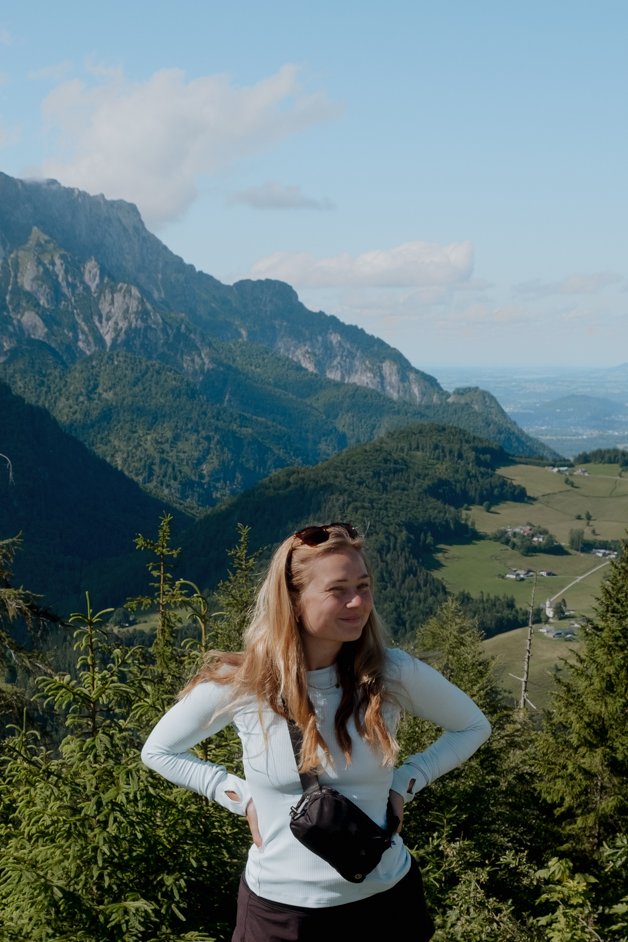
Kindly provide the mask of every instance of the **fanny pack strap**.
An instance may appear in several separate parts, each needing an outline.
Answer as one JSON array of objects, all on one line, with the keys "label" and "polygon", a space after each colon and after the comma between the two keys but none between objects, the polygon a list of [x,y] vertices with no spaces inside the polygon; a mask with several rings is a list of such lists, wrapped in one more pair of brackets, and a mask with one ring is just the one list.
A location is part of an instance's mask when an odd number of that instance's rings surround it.
[{"label": "fanny pack strap", "polygon": [[[300,760],[300,754],[302,743],[302,732],[294,720],[288,718],[287,721],[291,743],[298,769]],[[387,806],[387,825],[385,831],[390,838],[394,834],[399,824],[399,819],[395,814],[389,798]],[[315,785],[320,785],[318,777],[314,772],[299,772],[299,777],[304,791]]]},{"label": "fanny pack strap", "polygon": [[[300,729],[293,719],[288,718],[287,720],[291,743],[297,765],[297,769],[299,768],[301,747],[303,742],[302,733]],[[304,791],[313,786],[319,784],[318,776],[312,772],[299,773],[299,777]]]}]

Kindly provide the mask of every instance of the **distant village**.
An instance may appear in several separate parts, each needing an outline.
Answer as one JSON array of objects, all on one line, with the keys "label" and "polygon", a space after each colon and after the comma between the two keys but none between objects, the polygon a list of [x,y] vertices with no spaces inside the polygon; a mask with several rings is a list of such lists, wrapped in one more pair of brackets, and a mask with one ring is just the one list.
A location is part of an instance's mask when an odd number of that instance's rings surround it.
[{"label": "distant village", "polygon": [[588,476],[589,474],[588,470],[583,467],[578,467],[576,470],[569,466],[552,466],[548,469],[554,473],[558,473],[567,474],[571,473],[575,475],[584,476]]},{"label": "distant village", "polygon": [[[547,598],[541,609],[544,623],[538,630],[549,637],[567,641],[576,639],[578,629],[582,627],[581,622],[573,621],[564,628],[557,628],[551,622],[555,619],[562,619],[575,616],[575,612],[568,610],[565,599]],[[502,532],[502,537],[512,541],[527,540],[541,549],[543,543],[554,540],[549,533],[531,524],[507,527]],[[538,577],[550,578],[558,575],[553,569],[511,568],[504,574],[504,578],[520,582]],[[570,466],[550,466],[547,470],[558,474],[588,476],[588,470],[583,467],[574,468]],[[618,553],[612,549],[596,547],[589,550],[591,555],[601,559],[615,559]]]}]

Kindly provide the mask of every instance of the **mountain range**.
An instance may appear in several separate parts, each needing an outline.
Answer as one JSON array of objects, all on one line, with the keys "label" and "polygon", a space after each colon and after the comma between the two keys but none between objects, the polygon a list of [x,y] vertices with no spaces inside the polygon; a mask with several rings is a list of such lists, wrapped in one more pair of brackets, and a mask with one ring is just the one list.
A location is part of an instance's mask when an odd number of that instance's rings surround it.
[{"label": "mountain range", "polygon": [[[316,466],[346,451],[420,422],[462,429],[516,456],[552,458],[556,453],[522,431],[490,393],[474,387],[445,391],[435,378],[413,367],[397,349],[331,315],[306,309],[290,286],[278,281],[241,281],[229,286],[185,263],[146,229],[136,206],[60,186],[56,181],[23,181],[0,173],[0,378],[4,383],[0,451],[7,456],[20,422],[42,430],[42,409],[61,438],[53,450],[38,450],[36,441],[21,474],[46,482],[51,463],[74,452],[69,439],[86,449],[64,473],[75,489],[74,512],[82,520],[82,501],[93,502],[93,472],[74,473],[93,454],[137,486],[137,515],[130,512],[127,497],[120,503],[112,478],[100,482],[102,505],[112,517],[124,513],[131,535],[145,525],[144,511],[167,507],[187,521],[242,494],[282,469]],[[0,505],[0,538],[20,523],[20,512],[52,559],[59,557],[49,529],[59,531],[63,514],[41,515],[37,529],[30,526],[29,486],[19,499],[16,491]],[[95,548],[102,520],[92,527]],[[106,552],[113,559],[120,547]]]},{"label": "mountain range", "polygon": [[516,367],[499,364],[481,367],[470,364],[458,367],[443,367],[439,372],[439,380],[449,386],[478,384],[495,395],[510,417],[528,433],[565,457],[571,458],[580,452],[603,448],[628,447],[628,364],[623,363],[610,367],[589,367],[573,366],[557,361],[554,365],[530,364]]}]

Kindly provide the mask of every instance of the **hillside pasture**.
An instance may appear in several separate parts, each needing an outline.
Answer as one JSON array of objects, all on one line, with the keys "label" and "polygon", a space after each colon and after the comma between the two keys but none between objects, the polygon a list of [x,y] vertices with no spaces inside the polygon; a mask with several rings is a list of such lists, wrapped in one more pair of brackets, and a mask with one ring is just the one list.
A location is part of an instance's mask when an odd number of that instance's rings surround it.
[{"label": "hillside pasture", "polygon": [[544,604],[546,600],[565,597],[568,607],[579,614],[592,615],[594,601],[609,563],[589,554],[570,553],[565,555],[535,554],[526,556],[495,540],[483,539],[472,543],[441,548],[437,556],[437,566],[433,573],[443,580],[450,591],[455,592],[465,590],[477,597],[481,592],[492,595],[512,595],[519,606],[528,607],[532,598],[533,576],[522,580],[506,578],[506,573],[512,570],[552,571],[555,575],[537,577],[534,602],[538,605]]},{"label": "hillside pasture", "polygon": [[[522,485],[531,499],[528,503],[518,504],[510,502],[498,505],[487,512],[482,508],[473,508],[473,520],[479,531],[489,534],[502,527],[524,525],[528,522],[544,526],[564,545],[568,544],[570,530],[580,528],[585,531],[585,538],[608,540],[619,540],[625,537],[628,524],[628,477],[621,476],[618,465],[591,465],[586,466],[587,475],[569,474],[573,486],[566,483],[566,475],[553,471],[548,467],[517,465],[501,469],[499,473],[515,483]],[[589,527],[585,518],[587,511],[592,517]]]},{"label": "hillside pasture", "polygon": [[[554,677],[566,669],[574,651],[578,649],[578,643],[557,638],[552,638],[540,631],[540,626],[534,626],[533,633],[527,693],[530,700],[539,711],[548,706],[555,681]],[[488,639],[483,643],[486,654],[494,660],[494,671],[497,682],[512,698],[514,703],[518,703],[521,695],[521,679],[523,668],[527,635],[527,628],[520,628]]]},{"label": "hillside pasture", "polygon": [[[505,576],[510,570],[550,571],[556,575],[538,576],[534,597],[535,604],[542,605],[548,599],[564,598],[569,609],[580,615],[592,616],[602,580],[608,571],[608,562],[588,553],[568,551],[570,531],[581,529],[586,540],[618,540],[625,538],[628,521],[628,476],[623,477],[617,465],[586,464],[587,474],[569,473],[574,486],[566,483],[566,475],[548,467],[520,464],[502,468],[499,473],[525,488],[530,498],[527,502],[504,502],[488,509],[475,505],[468,512],[469,520],[485,538],[467,544],[444,546],[435,554],[433,572],[454,592],[465,590],[476,596],[480,593],[513,596],[519,606],[528,607],[532,599],[533,578],[516,581]],[[564,554],[538,553],[524,555],[492,538],[497,531],[528,524],[545,528],[563,545]]]}]

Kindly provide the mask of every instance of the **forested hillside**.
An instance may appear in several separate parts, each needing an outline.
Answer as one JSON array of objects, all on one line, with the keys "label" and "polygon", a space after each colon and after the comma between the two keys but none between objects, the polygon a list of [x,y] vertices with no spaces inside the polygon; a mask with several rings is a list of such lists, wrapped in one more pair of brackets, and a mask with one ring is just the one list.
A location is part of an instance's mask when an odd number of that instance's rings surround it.
[{"label": "forested hillside", "polygon": [[[44,346],[31,344],[11,354],[0,366],[0,374],[24,399],[48,409],[63,428],[158,498],[196,513],[252,486],[273,471],[293,465],[318,463],[357,441],[368,441],[389,430],[416,420],[421,411],[407,403],[397,402],[375,391],[325,380],[288,361],[277,365],[277,357],[258,349],[256,359],[273,360],[271,382],[259,381],[254,371],[242,373],[236,365],[217,367],[209,371],[200,385],[169,365],[122,351],[93,354],[67,367]],[[238,363],[234,346],[226,348],[225,359]],[[249,349],[246,360],[254,358]]]},{"label": "forested hillside", "polygon": [[[21,533],[24,539],[14,563],[15,578],[43,596],[44,602],[63,615],[79,606],[86,590],[99,602],[118,607],[144,583],[145,564],[133,547],[136,534],[154,535],[163,512],[172,513],[175,538],[182,547],[180,569],[205,588],[213,588],[225,574],[228,547],[233,543],[239,523],[251,527],[251,547],[266,552],[289,532],[315,520],[348,519],[368,534],[376,564],[381,608],[393,634],[404,637],[427,618],[447,593],[434,572],[433,552],[439,543],[461,542],[476,535],[464,509],[467,504],[525,499],[525,492],[494,472],[510,460],[505,452],[459,430],[422,423],[393,431],[371,443],[353,446],[322,464],[279,471],[239,496],[226,501],[197,520],[153,498],[66,433],[41,409],[33,408],[0,384],[3,454],[10,456],[11,469],[0,464],[0,532],[5,539]],[[491,625],[482,616],[482,626],[490,633],[520,624],[526,616],[512,604],[507,614],[494,599]],[[136,465],[148,460],[142,443],[151,433],[149,421],[155,407],[149,398],[146,403],[147,426],[136,430]],[[123,409],[111,411],[112,428],[125,429]],[[187,426],[177,430],[183,467]]]},{"label": "forested hillside", "polygon": [[495,473],[495,469],[509,460],[505,452],[459,430],[428,424],[418,424],[392,432],[370,444],[353,447],[315,468],[295,468],[276,473],[262,483],[208,513],[182,537],[184,566],[198,584],[211,586],[211,574],[220,572],[227,548],[233,542],[237,524],[249,525],[252,549],[263,549],[278,543],[287,534],[308,523],[347,519],[367,534],[375,562],[379,605],[391,630],[398,638],[412,632],[432,613],[446,595],[443,585],[430,571],[437,544],[463,541],[475,534],[463,511],[467,504],[526,499],[525,491]]},{"label": "forested hillside", "polygon": [[[0,540],[23,532],[23,547],[15,560],[16,574],[61,609],[73,606],[87,586],[118,605],[142,575],[131,544],[138,530],[151,532],[144,510],[155,507],[153,528],[161,512],[176,509],[175,525],[183,531],[188,520],[243,494],[242,509],[256,505],[256,485],[284,469],[290,469],[277,488],[349,449],[344,493],[356,486],[355,509],[363,524],[387,530],[379,505],[390,498],[390,481],[401,477],[386,446],[357,459],[373,470],[360,488],[350,449],[420,422],[429,440],[428,422],[469,431],[513,455],[542,456],[549,450],[523,433],[490,395],[471,388],[449,394],[387,344],[324,313],[306,310],[288,284],[246,281],[230,287],[184,263],[145,228],[136,207],[46,182],[23,182],[0,174],[0,377],[19,397],[49,413],[50,422],[3,392],[6,408],[0,416],[0,452],[17,469],[0,510]],[[407,517],[398,538],[386,537],[378,549],[393,559],[384,580],[408,599],[419,586],[424,603],[408,612],[409,622],[434,608],[428,599],[442,595],[442,586],[429,576],[424,564],[435,540],[464,535],[466,528],[452,494],[428,489],[429,467],[410,490],[423,509],[408,514],[402,492],[396,495],[391,527]],[[325,517],[327,508],[340,502],[341,481],[330,484],[323,466],[320,483],[305,473],[306,489],[317,494],[302,505]],[[199,576],[209,584],[221,576],[225,553],[200,562]],[[141,494],[116,476],[88,470],[95,455],[143,489]],[[263,519],[263,510],[247,510],[247,519]],[[234,532],[233,524],[219,545],[224,549]],[[47,453],[41,446],[45,435],[54,440]]]},{"label": "forested hillside", "polygon": [[[22,543],[13,567],[17,584],[27,584],[31,591],[41,595],[43,603],[65,616],[81,599],[87,589],[108,598],[118,599],[136,591],[143,574],[141,563],[133,552],[133,539],[137,532],[152,531],[165,506],[61,429],[45,410],[28,404],[0,381],[0,541],[22,534]],[[177,526],[185,526],[186,516],[173,510]]]}]

